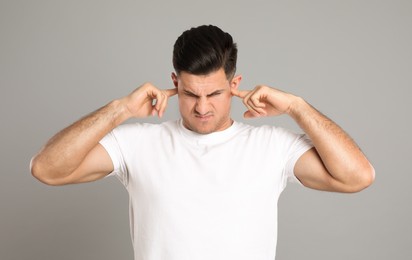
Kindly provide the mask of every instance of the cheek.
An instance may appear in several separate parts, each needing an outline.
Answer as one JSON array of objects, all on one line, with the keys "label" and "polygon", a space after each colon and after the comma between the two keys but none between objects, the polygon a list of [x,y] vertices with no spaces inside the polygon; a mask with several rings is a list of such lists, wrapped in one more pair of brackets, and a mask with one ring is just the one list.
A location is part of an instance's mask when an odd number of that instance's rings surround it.
[{"label": "cheek", "polygon": [[218,98],[215,99],[213,103],[215,108],[219,108],[219,110],[229,110],[231,105],[231,96],[223,96],[223,95]]},{"label": "cheek", "polygon": [[232,100],[232,96],[230,95],[225,95],[223,96],[222,96],[219,102],[223,105],[221,106],[230,106]]},{"label": "cheek", "polygon": [[179,97],[179,102],[178,100],[179,106],[179,107],[181,111],[182,112],[190,110],[193,106],[193,101],[190,100],[190,99],[182,97],[183,98]]}]

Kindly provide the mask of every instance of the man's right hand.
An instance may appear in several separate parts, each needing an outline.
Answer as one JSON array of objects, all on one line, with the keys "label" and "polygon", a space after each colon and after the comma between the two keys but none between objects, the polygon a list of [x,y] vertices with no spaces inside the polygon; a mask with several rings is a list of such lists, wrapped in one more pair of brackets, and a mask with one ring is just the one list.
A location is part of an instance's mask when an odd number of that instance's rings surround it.
[{"label": "man's right hand", "polygon": [[123,102],[125,102],[130,117],[142,118],[157,114],[160,117],[162,117],[166,108],[169,97],[173,96],[177,94],[177,88],[160,90],[156,87],[150,83],[145,83],[136,89],[131,93],[127,96],[122,99]]},{"label": "man's right hand", "polygon": [[113,165],[110,157],[99,141],[107,134],[127,119],[134,117],[140,118],[158,114],[159,118],[163,115],[167,105],[168,98],[177,94],[177,88],[171,89],[161,90],[149,83],[145,83],[124,98],[118,99],[111,102],[105,106],[72,124],[61,131],[51,138],[43,148],[31,161],[31,169],[33,176],[45,183],[51,185],[62,185],[67,184],[93,181],[102,178],[113,170]]}]

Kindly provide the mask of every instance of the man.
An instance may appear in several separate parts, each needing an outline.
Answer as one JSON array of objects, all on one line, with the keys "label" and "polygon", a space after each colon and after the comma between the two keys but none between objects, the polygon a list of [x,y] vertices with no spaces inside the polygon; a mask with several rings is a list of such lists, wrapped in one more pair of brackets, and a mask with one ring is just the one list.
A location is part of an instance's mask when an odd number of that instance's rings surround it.
[{"label": "man", "polygon": [[[300,182],[307,187],[320,190],[343,192],[357,192],[370,185],[374,179],[374,169],[359,148],[341,128],[313,108],[301,98],[268,86],[258,86],[251,90],[237,90],[242,78],[235,75],[237,48],[229,34],[214,26],[202,26],[185,31],[174,44],[173,58],[174,72],[172,78],[175,88],[162,90],[146,82],[126,97],[115,100],[91,114],[81,119],[54,136],[33,159],[31,164],[32,174],[41,181],[50,185],[60,185],[95,181],[110,174],[118,177],[128,190],[130,196],[131,226],[135,260],[234,259],[274,259],[277,235],[277,201],[288,180]],[[244,116],[248,118],[286,114],[293,118],[306,134],[298,135],[281,128],[268,126],[254,127],[232,120],[230,116],[231,97],[241,98],[247,109]],[[167,106],[168,99],[177,94],[181,119],[160,124],[121,124],[129,118],[142,118],[154,115],[162,116]]]}]

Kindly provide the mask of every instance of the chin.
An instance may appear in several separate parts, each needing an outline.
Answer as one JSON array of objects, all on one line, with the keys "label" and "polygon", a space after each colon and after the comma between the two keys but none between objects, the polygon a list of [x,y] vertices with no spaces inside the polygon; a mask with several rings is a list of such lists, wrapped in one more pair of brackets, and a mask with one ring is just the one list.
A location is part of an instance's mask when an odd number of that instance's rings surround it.
[{"label": "chin", "polygon": [[194,127],[190,129],[190,130],[199,134],[209,134],[215,132],[215,129],[212,129],[208,127]]},{"label": "chin", "polygon": [[195,131],[196,133],[204,135],[213,133],[214,132],[216,131],[212,130],[202,130],[204,129]]},{"label": "chin", "polygon": [[208,134],[212,133],[216,131],[216,128],[214,127],[212,127],[207,124],[202,125],[200,124],[185,124],[185,127],[190,130],[199,134]]}]

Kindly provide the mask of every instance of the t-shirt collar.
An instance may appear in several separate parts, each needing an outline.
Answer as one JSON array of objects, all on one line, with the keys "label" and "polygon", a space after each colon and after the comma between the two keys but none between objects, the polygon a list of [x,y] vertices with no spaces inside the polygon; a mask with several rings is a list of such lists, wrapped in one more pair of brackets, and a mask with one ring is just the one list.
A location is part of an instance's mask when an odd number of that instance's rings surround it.
[{"label": "t-shirt collar", "polygon": [[211,132],[213,133],[207,134],[201,134],[190,130],[186,128],[183,124],[183,118],[178,121],[179,128],[181,132],[189,141],[194,142],[198,144],[212,145],[225,142],[229,139],[232,138],[236,131],[239,127],[239,124],[235,121],[233,121],[232,125],[225,129],[221,131]]}]

